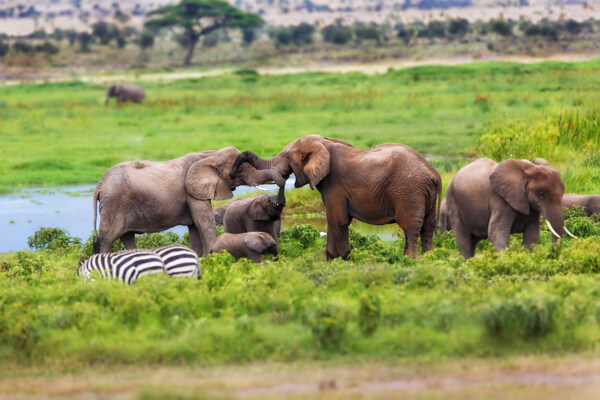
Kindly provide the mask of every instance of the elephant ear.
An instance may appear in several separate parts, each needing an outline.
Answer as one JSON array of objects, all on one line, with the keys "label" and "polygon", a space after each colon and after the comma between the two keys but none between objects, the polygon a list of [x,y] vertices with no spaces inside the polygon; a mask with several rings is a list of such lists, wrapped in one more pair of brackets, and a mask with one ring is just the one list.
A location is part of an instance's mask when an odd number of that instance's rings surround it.
[{"label": "elephant ear", "polygon": [[297,149],[293,154],[294,161],[301,169],[308,179],[312,190],[329,172],[330,158],[329,152],[322,142],[323,137],[312,135],[300,139],[297,144]]},{"label": "elephant ear", "polygon": [[263,221],[269,220],[269,216],[264,208],[264,203],[269,199],[265,196],[260,196],[260,197],[253,199],[248,211],[249,216],[254,220],[258,220]]},{"label": "elephant ear", "polygon": [[244,240],[245,245],[250,249],[260,254],[263,254],[267,248],[267,243],[265,239],[262,235],[254,233],[249,233],[245,235]]},{"label": "elephant ear", "polygon": [[531,163],[520,160],[510,159],[502,162],[496,167],[490,178],[492,190],[509,203],[511,207],[523,214],[528,215],[530,211],[526,188],[527,182],[527,176],[526,172],[527,164],[531,165]]},{"label": "elephant ear", "polygon": [[536,159],[532,160],[532,163],[536,165],[551,166],[551,164],[544,159],[542,158],[534,158]]},{"label": "elephant ear", "polygon": [[185,187],[187,192],[196,199],[203,200],[224,200],[233,197],[233,194],[229,187],[220,175],[217,169],[212,165],[211,157],[195,162],[188,170],[185,179]]}]

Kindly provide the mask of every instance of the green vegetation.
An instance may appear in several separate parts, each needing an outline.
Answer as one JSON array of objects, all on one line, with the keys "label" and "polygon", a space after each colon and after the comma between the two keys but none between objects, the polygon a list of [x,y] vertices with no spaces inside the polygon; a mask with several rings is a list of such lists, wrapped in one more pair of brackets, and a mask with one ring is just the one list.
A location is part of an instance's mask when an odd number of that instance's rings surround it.
[{"label": "green vegetation", "polygon": [[[399,70],[376,76],[319,73],[275,76],[261,76],[247,72],[214,78],[190,79],[167,83],[143,82],[148,97],[142,106],[131,105],[105,107],[100,103],[107,86],[74,82],[0,87],[0,136],[1,140],[0,191],[6,191],[24,185],[51,185],[73,183],[95,183],[106,169],[121,161],[135,159],[166,160],[191,152],[233,145],[242,150],[251,150],[264,157],[272,156],[293,139],[312,133],[343,138],[363,148],[386,142],[404,143],[427,155],[441,172],[454,171],[464,163],[459,159],[471,156],[482,134],[508,129],[521,132],[518,121],[531,129],[546,124],[550,114],[563,129],[573,123],[569,119],[593,109],[597,95],[600,62],[593,61],[582,63],[561,63],[551,62],[529,65],[506,63],[485,63],[451,67],[428,66]],[[486,152],[498,151],[489,147],[480,153],[500,158],[509,157],[512,151],[508,148],[500,154]],[[575,180],[571,192],[592,189]],[[580,142],[594,132],[592,119],[586,132],[582,130]],[[568,161],[549,157],[549,161]]]},{"label": "green vegetation", "polygon": [[[0,366],[51,366],[63,371],[86,365],[156,364],[205,365],[295,361],[433,359],[575,353],[597,356],[597,339],[600,334],[600,221],[576,209],[566,213],[566,227],[581,239],[551,244],[551,235],[543,226],[540,245],[530,252],[520,246],[521,235],[513,235],[509,249],[496,254],[488,240],[480,243],[476,257],[466,261],[460,257],[451,232],[434,237],[434,250],[416,260],[403,257],[403,239],[388,242],[350,230],[351,260],[325,262],[325,241],[314,226],[297,224],[281,233],[279,260],[256,265],[243,260],[236,263],[225,253],[203,259],[203,281],[150,276],[129,287],[112,281],[81,282],[75,275],[77,259],[90,252],[90,239],[80,240],[59,229],[40,230],[29,241],[37,250],[0,254]],[[426,154],[442,173],[445,186],[454,172],[473,157],[486,156],[497,159],[543,157],[559,168],[569,192],[600,193],[600,146],[596,107],[600,63],[545,63],[530,65],[503,63],[414,68],[373,76],[358,75],[306,74],[264,77],[247,70],[224,77],[145,84],[149,99],[141,106],[104,107],[98,103],[105,87],[77,82],[0,88],[1,183],[6,191],[22,185],[94,182],[113,164],[130,158],[168,159],[190,152],[232,145],[269,158],[291,140],[310,132],[343,138],[363,148],[386,142],[403,142]],[[305,189],[288,191],[288,210],[310,216],[323,211],[318,192]],[[187,242],[187,238],[171,233],[138,236],[141,247]]]}]

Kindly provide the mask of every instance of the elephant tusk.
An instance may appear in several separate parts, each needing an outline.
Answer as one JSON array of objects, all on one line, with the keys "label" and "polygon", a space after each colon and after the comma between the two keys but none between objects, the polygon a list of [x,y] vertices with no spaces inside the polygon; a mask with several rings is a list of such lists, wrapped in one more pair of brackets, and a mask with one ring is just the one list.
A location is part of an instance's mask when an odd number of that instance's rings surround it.
[{"label": "elephant tusk", "polygon": [[255,188],[262,191],[269,191],[268,189],[260,187],[261,186],[256,185],[252,187],[254,187]]},{"label": "elephant tusk", "polygon": [[545,221],[549,229],[552,233],[554,235],[558,238],[559,238],[560,240],[561,236],[557,234],[550,223],[546,218]]},{"label": "elephant tusk", "polygon": [[567,234],[571,237],[575,239],[577,239],[577,237],[570,232],[567,228],[568,227],[564,226],[564,229]]}]

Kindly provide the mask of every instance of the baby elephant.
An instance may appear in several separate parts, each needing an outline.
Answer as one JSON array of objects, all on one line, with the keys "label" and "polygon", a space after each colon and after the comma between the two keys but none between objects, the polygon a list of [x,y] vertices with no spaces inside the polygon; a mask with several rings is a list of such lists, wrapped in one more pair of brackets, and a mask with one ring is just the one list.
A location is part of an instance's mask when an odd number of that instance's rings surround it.
[{"label": "baby elephant", "polygon": [[228,203],[224,212],[218,206],[214,211],[215,221],[219,219],[218,214],[222,212],[222,217],[225,233],[232,233],[257,232],[265,232],[270,235],[277,241],[280,233],[281,225],[281,214],[286,204],[282,189],[280,189],[279,194],[269,193],[255,195],[249,198],[238,198]]},{"label": "baby elephant", "polygon": [[271,254],[278,257],[278,247],[277,243],[272,236],[264,232],[248,232],[238,234],[224,233],[218,236],[214,244],[211,249],[211,253],[215,253],[225,249],[234,257],[236,261],[242,258],[246,258],[260,264],[262,260],[262,254]]},{"label": "baby elephant", "polygon": [[110,86],[106,94],[105,103],[106,105],[111,97],[116,97],[117,104],[125,102],[130,101],[137,103],[141,103],[145,97],[145,93],[143,89],[139,86],[135,85],[123,84],[116,84]]},{"label": "baby elephant", "polygon": [[578,206],[583,207],[587,215],[589,216],[593,214],[600,214],[600,195],[581,195],[569,193],[563,194],[562,203],[562,208],[573,208],[574,206]]}]

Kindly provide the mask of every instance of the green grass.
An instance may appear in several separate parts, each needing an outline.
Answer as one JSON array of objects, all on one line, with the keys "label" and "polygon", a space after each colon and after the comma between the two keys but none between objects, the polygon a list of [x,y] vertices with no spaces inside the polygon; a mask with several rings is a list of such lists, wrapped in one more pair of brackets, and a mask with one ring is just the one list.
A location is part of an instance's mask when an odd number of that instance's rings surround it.
[{"label": "green grass", "polygon": [[7,190],[26,185],[49,185],[96,182],[106,169],[121,161],[135,159],[166,160],[188,153],[232,145],[270,157],[291,141],[305,134],[318,134],[343,138],[363,148],[386,142],[402,142],[432,157],[432,162],[443,170],[455,171],[461,162],[459,158],[471,156],[478,139],[489,126],[514,119],[529,121],[542,118],[549,113],[593,105],[598,95],[600,61],[581,63],[561,63],[551,62],[528,65],[508,63],[486,63],[452,67],[417,67],[375,76],[359,74],[324,74],[320,73],[274,76],[256,76],[245,74],[162,83],[143,82],[148,98],[142,106],[130,105],[104,107],[100,102],[106,87],[76,82],[0,87],[0,155],[3,161],[0,167],[0,189]]},{"label": "green grass", "polygon": [[[452,234],[436,236],[434,250],[416,260],[403,257],[404,241],[386,242],[352,231],[350,261],[325,262],[324,241],[313,226],[297,225],[283,231],[280,243],[280,260],[257,265],[216,254],[202,261],[205,278],[201,281],[152,276],[130,287],[109,281],[81,282],[75,275],[76,260],[91,249],[89,242],[74,240],[62,231],[42,232],[30,240],[40,251],[0,254],[0,366],[48,367],[71,371],[86,365],[203,365],[336,360],[400,360],[579,354],[597,356],[600,331],[600,231],[597,218],[586,218],[577,210],[567,214],[567,227],[582,239],[552,244],[550,234],[543,226],[540,243],[531,253],[521,248],[519,235],[513,235],[509,249],[496,254],[488,240],[480,243],[476,257],[467,261],[460,257]],[[5,190],[25,185],[95,182],[108,167],[127,158],[168,159],[190,152],[232,145],[270,157],[296,137],[311,133],[341,137],[363,148],[385,142],[403,142],[431,156],[447,184],[453,173],[473,157],[486,156],[498,159],[543,157],[558,167],[569,192],[600,193],[599,135],[597,130],[599,62],[524,65],[504,63],[406,69],[377,76],[308,74],[266,77],[242,74],[206,79],[146,84],[149,100],[141,106],[104,107],[96,102],[103,94],[103,86],[72,83],[0,88],[1,185]],[[289,212],[311,215],[323,211],[318,192],[304,189],[288,191]],[[187,239],[170,236],[140,236],[140,245],[149,246]]]}]

